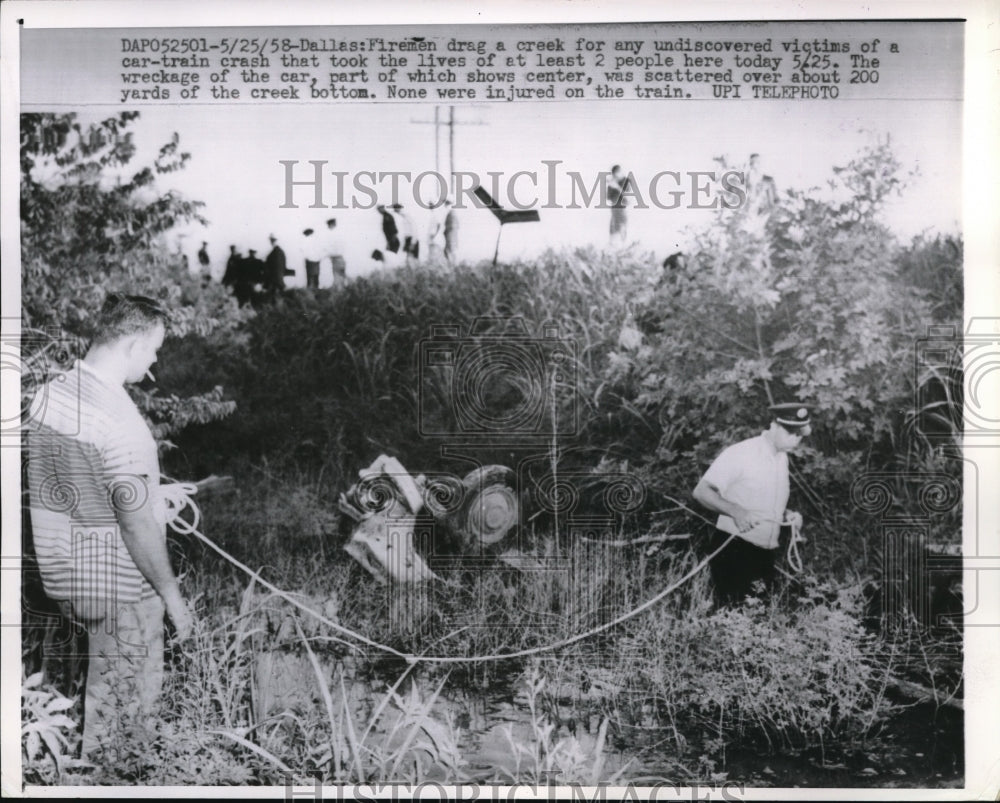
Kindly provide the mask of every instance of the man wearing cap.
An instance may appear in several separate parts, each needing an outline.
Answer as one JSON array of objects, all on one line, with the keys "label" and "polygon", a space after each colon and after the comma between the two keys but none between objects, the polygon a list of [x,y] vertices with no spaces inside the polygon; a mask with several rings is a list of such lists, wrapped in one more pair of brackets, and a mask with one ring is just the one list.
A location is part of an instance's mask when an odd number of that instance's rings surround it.
[{"label": "man wearing cap", "polygon": [[724,604],[742,601],[759,579],[769,588],[773,583],[775,574],[775,559],[781,525],[801,525],[801,514],[786,509],[789,493],[788,452],[798,446],[811,431],[808,405],[788,403],[769,406],[772,417],[770,427],[759,435],[728,447],[716,458],[693,491],[694,498],[719,516],[710,545],[712,553],[729,540],[728,545],[711,560],[710,568],[717,597]]}]

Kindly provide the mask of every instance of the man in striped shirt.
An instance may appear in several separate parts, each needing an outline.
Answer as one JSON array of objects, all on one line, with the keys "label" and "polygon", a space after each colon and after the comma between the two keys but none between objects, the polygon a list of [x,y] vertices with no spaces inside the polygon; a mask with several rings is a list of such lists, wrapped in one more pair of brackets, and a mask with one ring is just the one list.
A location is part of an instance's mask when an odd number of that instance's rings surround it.
[{"label": "man in striped shirt", "polygon": [[32,401],[27,421],[29,458],[28,479],[33,540],[45,592],[69,615],[86,625],[89,645],[84,714],[83,757],[95,757],[125,722],[149,714],[158,698],[163,678],[163,615],[168,613],[180,638],[188,638],[193,622],[170,563],[166,547],[164,510],[159,494],[160,475],[156,443],[146,423],[123,386],[146,377],[164,340],[166,312],[156,301],[144,297],[111,294],[99,315],[97,332],[85,357],[41,388]]}]

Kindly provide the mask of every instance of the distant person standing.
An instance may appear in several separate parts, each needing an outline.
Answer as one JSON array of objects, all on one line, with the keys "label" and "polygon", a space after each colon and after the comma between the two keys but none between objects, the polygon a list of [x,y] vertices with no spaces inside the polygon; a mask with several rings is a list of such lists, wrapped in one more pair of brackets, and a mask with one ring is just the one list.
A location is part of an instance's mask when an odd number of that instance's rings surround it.
[{"label": "distant person standing", "polygon": [[442,198],[430,210],[427,234],[427,259],[434,264],[442,260],[445,244],[444,235],[444,224],[448,208],[446,199]]},{"label": "distant person standing", "polygon": [[232,289],[235,295],[235,287],[241,272],[242,255],[238,251],[236,245],[230,245],[230,251],[222,281],[223,286]]},{"label": "distant person standing", "polygon": [[635,320],[637,328],[645,335],[659,335],[667,330],[670,318],[670,312],[674,306],[673,297],[680,295],[685,285],[684,281],[687,276],[687,256],[682,252],[678,251],[667,257],[662,264],[662,269],[650,295],[638,301],[636,307]]},{"label": "distant person standing", "polygon": [[777,189],[773,177],[763,174],[759,153],[751,153],[744,171],[744,180],[746,189],[748,210],[752,212],[767,214],[773,209],[777,202]]},{"label": "distant person standing", "polygon": [[199,265],[202,287],[206,287],[210,283],[212,278],[211,271],[211,265],[210,258],[207,251],[207,242],[203,241],[197,255]]},{"label": "distant person standing", "polygon": [[385,251],[392,253],[398,253],[400,249],[400,243],[399,230],[396,218],[390,209],[383,205],[379,205],[376,210],[381,214],[382,222],[382,231],[386,242]]},{"label": "distant person standing", "polygon": [[447,209],[444,222],[445,251],[444,252],[447,261],[451,266],[456,262],[457,258],[459,243],[458,233],[459,231],[459,222],[453,205],[450,199],[446,199],[444,203]]},{"label": "distant person standing", "polygon": [[344,258],[342,244],[339,236],[336,232],[337,221],[334,217],[326,221],[327,229],[326,245],[332,268],[332,287],[338,288],[346,284],[346,262]]},{"label": "distant person standing", "polygon": [[403,251],[406,257],[406,263],[411,265],[411,260],[416,260],[419,256],[419,242],[416,237],[412,221],[400,203],[391,204],[392,213],[396,219],[399,240]]},{"label": "distant person standing", "polygon": [[250,249],[247,257],[243,262],[241,268],[241,280],[243,297],[247,300],[240,303],[250,302],[255,308],[259,306],[262,300],[266,274],[265,263],[257,257],[255,249]]},{"label": "distant person standing", "polygon": [[612,245],[623,246],[627,239],[627,194],[630,189],[630,179],[624,173],[620,165],[614,165],[611,170],[610,178],[608,184],[608,200],[611,206],[610,240]]},{"label": "distant person standing", "polygon": [[323,247],[312,228],[308,228],[303,231],[304,242],[302,247],[305,264],[306,284],[307,289],[317,290],[319,286],[319,277],[320,265],[323,255]]},{"label": "distant person standing", "polygon": [[273,303],[277,296],[285,290],[285,277],[288,272],[285,251],[278,245],[276,236],[272,234],[269,237],[271,248],[265,260],[265,271],[264,294],[265,298],[269,303]]}]

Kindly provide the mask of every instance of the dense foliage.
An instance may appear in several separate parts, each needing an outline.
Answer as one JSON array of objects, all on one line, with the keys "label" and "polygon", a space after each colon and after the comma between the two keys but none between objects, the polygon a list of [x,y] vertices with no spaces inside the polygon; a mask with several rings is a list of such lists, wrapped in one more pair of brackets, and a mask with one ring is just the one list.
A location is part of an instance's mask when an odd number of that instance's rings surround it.
[{"label": "dense foliage", "polygon": [[[186,270],[182,255],[168,246],[167,234],[180,224],[192,221],[206,222],[200,213],[203,204],[157,188],[156,178],[184,168],[190,155],[180,151],[177,133],[159,151],[152,164],[135,168],[131,165],[136,149],[130,126],[139,113],[125,112],[86,126],[73,114],[24,113],[21,117],[21,155],[22,363],[31,369],[21,379],[25,394],[51,369],[50,357],[61,363],[85,350],[93,319],[109,291],[144,294],[160,299],[171,311],[169,335],[177,338],[233,328],[243,317],[226,291],[219,286],[204,287]],[[135,393],[140,407],[157,425],[157,436],[163,438],[192,421],[209,422],[232,412],[233,405],[223,399],[221,389],[206,390],[201,382],[189,398],[159,397],[156,388]]]}]

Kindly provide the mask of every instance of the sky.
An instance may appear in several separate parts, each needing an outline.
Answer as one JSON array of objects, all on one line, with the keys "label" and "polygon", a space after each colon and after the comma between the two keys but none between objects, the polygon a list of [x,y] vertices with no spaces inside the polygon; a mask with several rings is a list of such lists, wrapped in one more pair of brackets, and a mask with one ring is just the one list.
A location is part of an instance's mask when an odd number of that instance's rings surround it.
[{"label": "sky", "polygon": [[[522,203],[547,202],[549,161],[556,160],[556,202],[565,207],[571,200],[569,171],[578,171],[588,187],[616,162],[632,173],[650,208],[629,210],[629,239],[641,249],[663,256],[685,247],[691,230],[707,223],[712,211],[656,208],[648,194],[650,179],[660,171],[693,172],[722,170],[715,157],[725,157],[728,164],[741,169],[751,152],[759,153],[762,171],[775,179],[778,189],[819,187],[832,177],[832,166],[844,164],[877,138],[888,136],[905,170],[918,170],[903,195],[889,204],[886,221],[905,239],[925,231],[959,232],[961,217],[961,103],[941,100],[895,102],[775,102],[764,115],[756,104],[698,102],[576,101],[550,103],[456,106],[455,169],[477,172],[488,185],[487,171],[501,172],[501,190],[519,169],[539,174],[538,190],[524,177],[514,187]],[[143,108],[135,126],[138,165],[151,158],[175,130],[191,159],[186,169],[160,178],[160,185],[204,202],[208,227],[187,227],[180,242],[192,259],[203,239],[219,272],[230,244],[267,253],[269,233],[277,234],[293,267],[299,269],[301,233],[307,226],[322,231],[327,217],[336,217],[349,274],[360,275],[378,267],[369,254],[383,243],[380,215],[371,209],[309,209],[314,194],[310,186],[293,189],[295,209],[286,208],[286,161],[294,161],[295,181],[313,178],[310,160],[325,160],[324,170],[346,172],[344,199],[369,205],[368,196],[350,191],[352,176],[360,171],[409,171],[412,176],[435,168],[435,142],[432,105],[378,106],[269,108],[229,107],[223,118],[216,107]],[[500,243],[500,258],[530,257],[552,246],[608,245],[609,210],[600,208],[540,209],[541,222],[506,226]],[[493,257],[499,224],[485,209],[458,210],[460,256],[471,261]],[[427,230],[429,213],[414,202],[412,184],[400,181],[400,198],[421,235]],[[337,204],[337,182],[329,172],[324,178],[324,203]],[[438,183],[429,177],[420,184],[421,200],[430,203]],[[447,135],[441,128],[441,173],[447,173]],[[666,177],[659,186],[661,200],[667,201],[674,179]],[[391,181],[380,183],[380,201],[390,202]],[[81,119],[101,115],[88,109]]]}]

